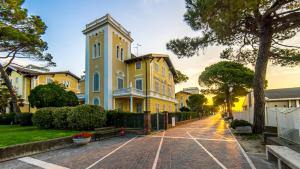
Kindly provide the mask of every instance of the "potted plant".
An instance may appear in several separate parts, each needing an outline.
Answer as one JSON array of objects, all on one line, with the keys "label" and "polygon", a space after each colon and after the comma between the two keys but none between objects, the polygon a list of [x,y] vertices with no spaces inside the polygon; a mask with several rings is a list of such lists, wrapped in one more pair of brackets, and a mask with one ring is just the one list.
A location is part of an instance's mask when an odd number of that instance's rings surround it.
[{"label": "potted plant", "polygon": [[83,132],[78,134],[73,135],[73,142],[78,145],[84,145],[90,142],[92,135],[92,134],[87,132]]}]

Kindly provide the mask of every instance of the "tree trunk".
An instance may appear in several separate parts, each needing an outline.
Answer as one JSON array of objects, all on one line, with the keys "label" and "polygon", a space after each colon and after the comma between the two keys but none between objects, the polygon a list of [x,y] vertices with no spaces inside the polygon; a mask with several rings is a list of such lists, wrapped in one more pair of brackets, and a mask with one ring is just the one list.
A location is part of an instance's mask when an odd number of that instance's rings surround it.
[{"label": "tree trunk", "polygon": [[10,80],[8,75],[4,69],[1,63],[0,64],[0,72],[3,79],[9,91],[11,99],[13,109],[13,113],[14,112],[18,115],[21,111],[18,105],[17,101],[17,97],[13,88]]},{"label": "tree trunk", "polygon": [[230,93],[231,92],[227,91],[225,93],[226,99],[225,97],[226,101],[227,111],[229,113],[229,117],[232,118],[233,118],[231,106],[230,97]]},{"label": "tree trunk", "polygon": [[263,132],[264,131],[264,127],[265,121],[264,123],[265,111],[265,97],[264,92],[266,75],[267,67],[269,56],[272,39],[272,32],[271,27],[268,25],[270,24],[266,24],[260,28],[259,47],[258,55],[255,67],[254,81],[253,85],[254,89],[254,119],[253,132],[259,134]]}]

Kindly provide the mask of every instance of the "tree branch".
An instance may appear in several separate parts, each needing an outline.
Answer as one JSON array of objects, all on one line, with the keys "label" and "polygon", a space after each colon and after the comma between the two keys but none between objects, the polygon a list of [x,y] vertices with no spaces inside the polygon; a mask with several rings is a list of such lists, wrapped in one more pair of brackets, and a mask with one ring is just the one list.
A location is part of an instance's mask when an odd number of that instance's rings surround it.
[{"label": "tree branch", "polygon": [[300,49],[300,46],[295,46],[282,44],[274,40],[272,40],[275,44],[281,46],[285,47],[294,48]]},{"label": "tree branch", "polygon": [[298,8],[293,10],[287,11],[277,14],[278,15],[283,15],[288,14],[294,12],[300,11],[300,7]]},{"label": "tree branch", "polygon": [[276,0],[271,6],[268,10],[265,10],[267,11],[263,14],[263,18],[265,18],[269,16],[277,10],[282,6],[289,3],[295,1],[293,0]]},{"label": "tree branch", "polygon": [[5,69],[11,64],[14,59],[16,55],[17,51],[15,51],[12,56],[12,57],[8,63],[4,66],[2,67]]}]

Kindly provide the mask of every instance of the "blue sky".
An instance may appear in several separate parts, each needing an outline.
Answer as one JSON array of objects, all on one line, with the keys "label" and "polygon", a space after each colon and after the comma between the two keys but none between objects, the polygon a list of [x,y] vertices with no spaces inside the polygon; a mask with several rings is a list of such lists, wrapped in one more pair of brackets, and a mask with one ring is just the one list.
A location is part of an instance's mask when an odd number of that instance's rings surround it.
[{"label": "blue sky", "polygon": [[[86,24],[108,13],[109,13],[128,30],[132,32],[132,36],[134,40],[132,47],[138,43],[142,45],[139,49],[139,54],[143,54],[152,52],[169,54],[176,68],[189,76],[190,80],[186,83],[175,86],[177,91],[183,87],[194,86],[198,86],[198,77],[205,67],[219,60],[219,54],[223,48],[221,47],[210,47],[203,52],[199,53],[199,56],[187,59],[177,59],[171,52],[166,50],[165,44],[171,39],[178,37],[189,36],[195,36],[201,34],[198,32],[193,32],[183,20],[183,15],[185,11],[185,4],[184,0],[26,0],[24,6],[32,14],[41,16],[41,17],[48,27],[43,39],[48,42],[49,52],[54,56],[54,60],[58,66],[53,70],[69,70],[78,75],[82,75],[84,70],[85,38],[81,31],[83,30]],[[276,67],[271,67],[268,73],[270,88],[296,86],[300,81],[294,80],[297,74],[299,78],[300,67],[283,69]],[[285,78],[285,83],[278,83],[277,79],[281,77]],[[134,47],[131,51],[136,54]]]}]

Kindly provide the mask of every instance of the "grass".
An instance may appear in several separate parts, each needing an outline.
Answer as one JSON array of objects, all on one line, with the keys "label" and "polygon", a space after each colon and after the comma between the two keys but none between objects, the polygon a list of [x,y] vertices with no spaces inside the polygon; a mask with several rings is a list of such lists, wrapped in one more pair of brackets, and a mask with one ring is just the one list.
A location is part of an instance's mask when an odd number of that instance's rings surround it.
[{"label": "grass", "polygon": [[15,125],[0,125],[0,147],[4,147],[19,144],[27,143],[31,142],[47,140],[57,138],[63,137],[70,136],[76,133],[78,133],[78,131],[64,130],[46,130],[38,129],[37,127],[31,126],[24,126],[26,127]]}]

